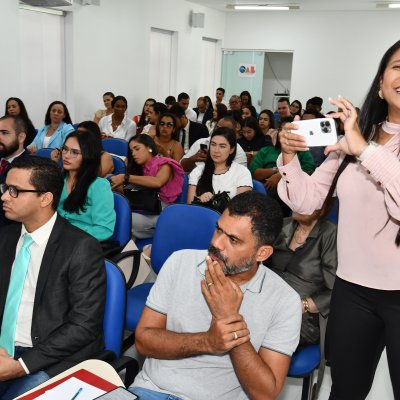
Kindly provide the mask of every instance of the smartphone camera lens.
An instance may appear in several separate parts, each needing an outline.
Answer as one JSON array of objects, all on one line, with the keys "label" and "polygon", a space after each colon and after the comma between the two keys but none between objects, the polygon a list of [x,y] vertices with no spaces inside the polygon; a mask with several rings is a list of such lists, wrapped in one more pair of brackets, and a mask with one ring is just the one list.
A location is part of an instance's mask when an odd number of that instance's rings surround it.
[{"label": "smartphone camera lens", "polygon": [[322,132],[326,133],[330,133],[331,131],[331,126],[329,121],[322,121],[320,122],[321,130]]}]

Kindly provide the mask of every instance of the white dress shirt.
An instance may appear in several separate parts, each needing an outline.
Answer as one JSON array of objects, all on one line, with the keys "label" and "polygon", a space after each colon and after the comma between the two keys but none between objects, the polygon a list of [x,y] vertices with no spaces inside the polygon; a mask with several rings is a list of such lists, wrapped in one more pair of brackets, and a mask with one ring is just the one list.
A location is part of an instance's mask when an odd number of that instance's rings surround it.
[{"label": "white dress shirt", "polygon": [[185,111],[186,117],[191,121],[196,122],[197,120],[197,115],[195,111],[192,108],[188,107]]},{"label": "white dress shirt", "polygon": [[112,114],[102,118],[99,123],[100,131],[104,133],[108,136],[115,138],[123,139],[129,141],[136,133],[136,124],[132,120],[125,116],[118,128],[114,131],[112,127]]}]

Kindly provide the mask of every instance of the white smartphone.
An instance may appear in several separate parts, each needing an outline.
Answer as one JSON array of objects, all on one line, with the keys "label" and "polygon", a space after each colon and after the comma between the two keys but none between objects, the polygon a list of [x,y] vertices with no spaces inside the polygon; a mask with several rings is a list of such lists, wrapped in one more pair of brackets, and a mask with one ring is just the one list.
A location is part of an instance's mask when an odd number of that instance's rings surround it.
[{"label": "white smartphone", "polygon": [[291,132],[302,135],[306,137],[308,147],[315,147],[332,145],[337,143],[337,134],[335,121],[331,118],[318,118],[314,119],[296,121],[292,122],[300,128]]}]

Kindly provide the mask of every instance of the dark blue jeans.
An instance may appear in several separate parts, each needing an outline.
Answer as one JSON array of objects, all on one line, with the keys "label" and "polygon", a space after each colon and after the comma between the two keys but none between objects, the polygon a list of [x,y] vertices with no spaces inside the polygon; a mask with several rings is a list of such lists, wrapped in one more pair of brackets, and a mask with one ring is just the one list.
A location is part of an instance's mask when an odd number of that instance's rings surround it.
[{"label": "dark blue jeans", "polygon": [[[33,374],[27,375],[23,377],[7,381],[0,382],[0,400],[11,400],[20,395],[44,382],[48,380],[49,376],[43,371],[40,371]],[[15,347],[15,354],[14,358],[17,359],[20,357],[27,348],[21,347]]]},{"label": "dark blue jeans", "polygon": [[155,391],[139,387],[129,387],[129,391],[133,393],[137,396],[138,396],[139,400],[181,400],[180,398],[171,394],[168,394]]}]

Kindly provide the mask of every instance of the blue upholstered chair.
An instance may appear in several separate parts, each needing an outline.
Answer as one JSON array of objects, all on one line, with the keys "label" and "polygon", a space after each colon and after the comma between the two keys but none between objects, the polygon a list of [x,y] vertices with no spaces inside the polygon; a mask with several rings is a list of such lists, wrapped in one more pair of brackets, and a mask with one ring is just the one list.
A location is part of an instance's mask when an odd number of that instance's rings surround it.
[{"label": "blue upholstered chair", "polygon": [[114,200],[114,207],[116,214],[116,222],[113,234],[110,238],[110,240],[119,241],[119,246],[124,247],[128,242],[131,238],[131,211],[128,199],[120,193],[113,192]]},{"label": "blue upholstered chair", "polygon": [[118,174],[124,174],[126,170],[126,167],[124,161],[119,157],[115,155],[112,155],[112,157],[114,168],[113,174],[115,175]]},{"label": "blue upholstered chair", "polygon": [[131,384],[139,369],[137,361],[131,357],[121,356],[125,317],[126,299],[125,278],[121,270],[109,260],[105,260],[106,276],[106,298],[104,311],[103,330],[105,347],[105,351],[100,354],[97,358],[107,361],[118,371],[126,370],[125,379],[125,385],[128,386]]},{"label": "blue upholstered chair", "polygon": [[102,140],[102,145],[104,150],[110,153],[115,154],[121,156],[127,157],[128,153],[128,142],[122,139],[111,138],[107,138]]},{"label": "blue upholstered chair", "polygon": [[184,177],[183,185],[182,188],[182,192],[175,201],[174,203],[181,203],[185,204],[187,201],[188,183],[189,182],[188,175],[185,173],[183,177]]},{"label": "blue upholstered chair", "polygon": [[253,179],[253,191],[255,191],[265,195],[267,194],[267,192],[264,185],[259,181]]},{"label": "blue upholstered chair", "polygon": [[[220,215],[219,213],[213,210],[199,206],[184,204],[172,204],[163,210],[157,222],[153,239],[151,258],[152,266],[155,273],[158,273],[166,260],[173,252],[183,249],[207,249],[213,235],[217,221]],[[133,331],[135,330],[146,301],[148,295],[153,283],[145,283],[128,290],[126,321],[125,326],[127,330]]]},{"label": "blue upholstered chair", "polygon": [[51,158],[51,154],[54,149],[55,148],[42,148],[38,150],[37,151],[37,152],[33,155],[47,158]]},{"label": "blue upholstered chair", "polygon": [[321,355],[320,346],[318,343],[313,345],[309,345],[295,352],[292,357],[291,362],[288,373],[288,377],[303,378],[302,396],[300,400],[307,400],[311,399],[312,389],[312,384],[314,372],[318,367],[320,363]]}]

